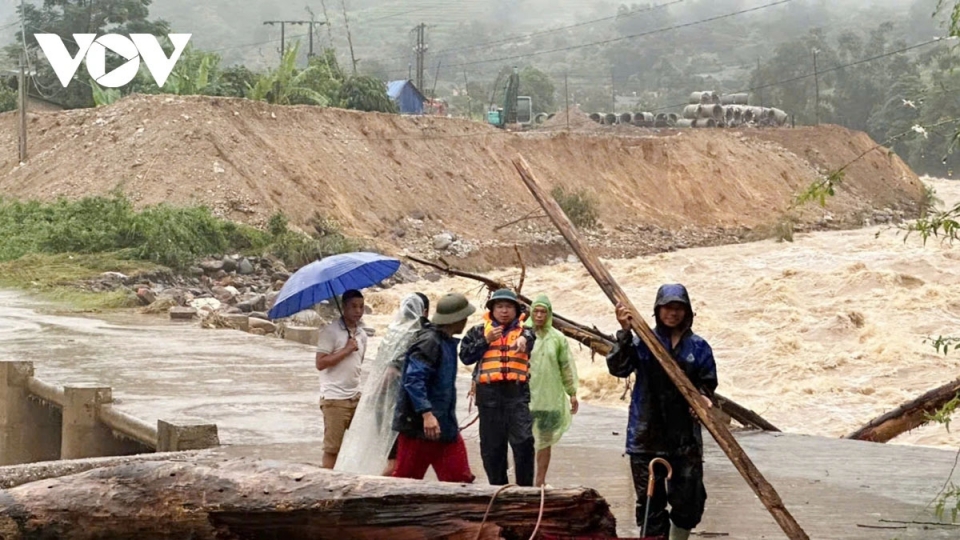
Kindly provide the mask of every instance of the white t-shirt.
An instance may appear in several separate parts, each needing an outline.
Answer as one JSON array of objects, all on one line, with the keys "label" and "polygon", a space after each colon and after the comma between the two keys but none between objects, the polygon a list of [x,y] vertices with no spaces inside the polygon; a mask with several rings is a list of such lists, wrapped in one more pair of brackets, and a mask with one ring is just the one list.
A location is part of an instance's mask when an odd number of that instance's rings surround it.
[{"label": "white t-shirt", "polygon": [[[350,354],[337,365],[319,372],[321,398],[329,400],[352,399],[360,393],[361,369],[368,338],[360,323],[353,337],[357,340],[358,350]],[[323,354],[329,354],[343,349],[346,345],[349,335],[341,318],[321,330],[318,341],[317,352]]]}]

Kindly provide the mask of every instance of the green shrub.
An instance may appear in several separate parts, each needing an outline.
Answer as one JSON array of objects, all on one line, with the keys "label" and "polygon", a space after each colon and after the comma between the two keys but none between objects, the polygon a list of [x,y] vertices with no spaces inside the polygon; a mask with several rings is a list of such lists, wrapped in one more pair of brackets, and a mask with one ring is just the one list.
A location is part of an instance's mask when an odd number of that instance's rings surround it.
[{"label": "green shrub", "polygon": [[599,213],[596,200],[584,190],[580,190],[568,192],[559,186],[552,190],[551,194],[556,201],[573,224],[580,229],[592,229],[599,227]]}]

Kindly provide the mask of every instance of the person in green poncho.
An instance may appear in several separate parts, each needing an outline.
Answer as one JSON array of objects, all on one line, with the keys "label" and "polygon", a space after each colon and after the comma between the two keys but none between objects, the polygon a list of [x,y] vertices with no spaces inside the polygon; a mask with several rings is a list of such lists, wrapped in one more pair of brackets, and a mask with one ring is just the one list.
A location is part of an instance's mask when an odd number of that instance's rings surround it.
[{"label": "person in green poncho", "polygon": [[539,295],[531,305],[532,317],[525,324],[533,329],[537,337],[531,358],[530,373],[530,408],[534,423],[534,433],[536,453],[536,486],[543,486],[551,457],[551,449],[568,429],[572,420],[572,415],[577,413],[579,405],[577,398],[578,378],[575,362],[571,355],[566,337],[552,326],[552,305],[546,295]]}]

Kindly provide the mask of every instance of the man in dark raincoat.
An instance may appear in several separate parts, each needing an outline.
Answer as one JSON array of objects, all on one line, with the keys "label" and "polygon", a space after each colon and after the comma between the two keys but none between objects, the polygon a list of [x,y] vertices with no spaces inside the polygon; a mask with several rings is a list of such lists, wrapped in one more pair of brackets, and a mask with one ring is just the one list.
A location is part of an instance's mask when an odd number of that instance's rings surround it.
[{"label": "man in dark raincoat", "polygon": [[428,468],[432,466],[439,480],[443,482],[471,483],[475,478],[470,469],[466,448],[460,432],[456,411],[457,350],[460,340],[455,337],[465,329],[468,317],[476,310],[462,294],[448,294],[439,301],[434,317],[429,322],[421,321],[423,327],[416,334],[406,354],[406,360],[403,365],[402,384],[392,428],[398,432],[397,462],[393,477],[423,479]]},{"label": "man in dark raincoat", "polygon": [[[651,460],[658,457],[666,459],[674,469],[668,490],[664,489],[665,472],[661,466],[656,469],[657,486],[650,502],[647,536],[669,536],[670,540],[687,540],[691,530],[699,524],[705,507],[706,493],[703,483],[703,449],[701,428],[689,405],[647,347],[630,329],[630,312],[624,305],[617,305],[616,315],[623,329],[617,332],[617,343],[607,358],[609,372],[616,377],[626,377],[633,373],[637,374],[630,405],[626,450],[630,456],[633,479],[637,495],[636,516],[638,526],[642,526],[646,509],[646,494]],[[716,367],[711,347],[703,338],[692,332],[694,314],[686,287],[678,284],[667,284],[659,288],[654,308],[656,336],[698,390],[706,407],[712,407],[711,399],[717,386]],[[666,507],[669,502],[671,509],[668,516]]]}]

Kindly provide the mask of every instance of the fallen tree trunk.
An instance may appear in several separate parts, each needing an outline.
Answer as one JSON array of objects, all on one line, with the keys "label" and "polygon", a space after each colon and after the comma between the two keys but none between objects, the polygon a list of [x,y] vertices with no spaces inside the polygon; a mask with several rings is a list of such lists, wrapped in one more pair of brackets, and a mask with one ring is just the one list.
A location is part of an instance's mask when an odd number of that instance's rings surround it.
[{"label": "fallen tree trunk", "polygon": [[150,453],[125,456],[89,458],[84,459],[62,460],[12,465],[0,467],[0,489],[8,489],[29,483],[47,479],[82,473],[94,469],[118,466],[147,461],[188,462],[196,461],[200,457],[200,453],[196,451],[179,452]]},{"label": "fallen tree trunk", "polygon": [[[335,538],[341,540],[384,538],[403,540],[431,538],[470,539],[529,538],[537,523],[541,501],[540,489],[512,488],[499,493],[484,524],[484,514],[498,487],[357,476],[304,465],[234,459],[209,466],[177,462],[146,462],[92,470],[85,473],[30,483],[0,493],[0,537],[9,540],[32,538],[89,539],[136,538],[140,540],[169,539],[302,539]],[[603,534],[615,537],[615,521],[605,500],[594,489],[547,489],[539,531],[554,534]]]},{"label": "fallen tree trunk", "polygon": [[[611,351],[615,341],[613,336],[606,334],[595,328],[591,328],[554,313],[553,318],[553,326],[566,336],[590,348],[592,352],[605,357]],[[720,410],[744,426],[766,431],[781,432],[779,429],[756,413],[719,394],[715,394],[715,401]],[[441,271],[451,275],[475,280],[482,283],[491,290],[495,290],[508,287],[508,285],[488,277],[446,267],[408,255],[409,260]],[[517,298],[529,307],[532,301],[521,294]]]},{"label": "fallen tree trunk", "polygon": [[883,443],[891,440],[903,433],[916,428],[928,422],[928,416],[935,413],[949,402],[956,398],[960,392],[960,378],[949,383],[929,391],[917,398],[873,420],[858,430],[845,437],[849,439]]},{"label": "fallen tree trunk", "polygon": [[538,202],[544,209],[563,236],[612,303],[625,305],[632,314],[632,329],[642,339],[664,371],[683,396],[701,422],[705,426],[786,535],[790,540],[809,540],[808,536],[787,509],[777,492],[758,470],[728,429],[705,405],[698,391],[663,346],[622,289],[599,259],[586,245],[557,202],[545,192],[522,156],[518,156],[513,163],[522,180]]}]

